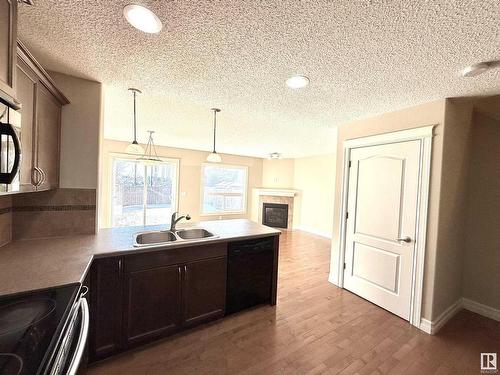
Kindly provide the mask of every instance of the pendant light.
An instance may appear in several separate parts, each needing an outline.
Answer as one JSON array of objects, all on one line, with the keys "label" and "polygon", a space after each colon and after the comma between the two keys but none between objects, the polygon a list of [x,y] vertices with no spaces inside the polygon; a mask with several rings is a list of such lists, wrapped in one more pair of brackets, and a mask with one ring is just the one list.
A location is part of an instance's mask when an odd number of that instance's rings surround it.
[{"label": "pendant light", "polygon": [[158,157],[153,139],[153,137],[154,131],[148,131],[149,135],[148,142],[145,149],[144,154],[142,157],[138,158],[138,160],[147,165],[153,165],[158,163],[162,160]]},{"label": "pendant light", "polygon": [[133,141],[126,147],[125,152],[131,154],[139,155],[144,154],[145,151],[144,151],[143,147],[138,144],[137,139],[137,121],[136,100],[136,96],[141,93],[141,91],[135,88],[128,88],[130,89],[127,89],[133,93],[133,107],[134,119],[133,123],[134,137]]},{"label": "pendant light", "polygon": [[208,162],[219,163],[222,161],[221,157],[216,151],[216,129],[217,117],[217,113],[221,111],[221,110],[217,108],[213,108],[211,109],[214,113],[214,125],[213,146],[213,152],[208,155],[207,160]]}]

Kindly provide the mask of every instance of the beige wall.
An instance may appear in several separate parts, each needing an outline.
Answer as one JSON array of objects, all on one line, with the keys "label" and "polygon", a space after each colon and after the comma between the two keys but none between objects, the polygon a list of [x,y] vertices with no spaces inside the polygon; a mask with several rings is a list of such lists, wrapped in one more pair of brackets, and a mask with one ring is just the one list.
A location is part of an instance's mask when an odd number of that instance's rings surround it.
[{"label": "beige wall", "polygon": [[294,179],[293,188],[299,191],[295,199],[294,210],[294,227],[324,236],[331,237],[333,229],[333,213],[335,190],[335,168],[336,158],[335,154],[325,155],[295,159],[294,172]]},{"label": "beige wall", "polygon": [[102,113],[102,87],[101,83],[78,78],[55,72],[49,72],[50,76],[54,79],[57,87],[66,95],[70,103],[62,108],[61,129],[60,185],[61,188],[76,188],[97,189],[97,174],[99,159],[99,141]]},{"label": "beige wall", "polygon": [[427,319],[432,319],[433,313],[434,278],[436,266],[437,236],[439,215],[439,205],[441,186],[441,173],[445,111],[446,101],[442,100],[394,112],[388,113],[372,118],[357,121],[340,126],[338,130],[335,189],[333,226],[334,230],[332,241],[332,262],[331,275],[334,280],[338,278],[338,264],[337,260],[340,223],[342,175],[343,159],[343,144],[344,140],[430,125],[436,124],[433,141],[433,152],[431,164],[431,174],[427,240],[425,267],[422,316]]},{"label": "beige wall", "polygon": [[[258,187],[262,187],[262,159],[258,158],[221,154],[223,160],[223,164],[230,164],[248,167],[248,176],[247,209],[246,214],[240,215],[205,216],[200,214],[201,180],[201,165],[206,162],[207,152],[193,150],[181,149],[157,146],[158,156],[172,158],[180,159],[179,188],[179,211],[182,213],[190,213],[193,221],[204,220],[211,220],[221,218],[225,219],[246,218],[250,218],[250,213],[252,205],[252,189]],[[103,140],[102,157],[102,186],[100,194],[100,202],[101,206],[100,215],[100,223],[101,227],[106,227],[110,225],[110,209],[111,159],[110,153],[122,153],[128,143],[125,142],[110,140]]]},{"label": "beige wall", "polygon": [[[297,189],[297,194],[294,198],[293,213],[293,228],[304,230],[331,238],[333,221],[333,206],[335,186],[335,165],[336,159],[334,154],[292,159],[272,159],[263,161],[263,168],[262,187],[267,188]],[[258,196],[254,196],[251,220],[258,221],[259,213]]]},{"label": "beige wall", "polygon": [[[464,212],[466,220],[466,228],[463,276],[463,297],[500,310],[500,294],[499,290],[500,282],[500,238],[499,234],[500,222],[500,116],[491,117],[492,113],[475,112],[473,119],[470,166],[468,179],[469,183],[467,202],[467,208]],[[500,111],[500,104],[497,103],[497,111]]]},{"label": "beige wall", "polygon": [[470,156],[470,147],[472,104],[466,101],[450,99],[446,101],[444,134],[442,155],[441,184],[437,240],[435,252],[434,285],[433,295],[432,318],[435,319],[449,307],[462,297],[462,279],[464,244],[466,235],[465,220],[466,203],[468,183],[468,160]]},{"label": "beige wall", "polygon": [[263,176],[262,181],[263,187],[268,188],[280,188],[289,189],[294,186],[294,173],[295,159],[263,159]]}]

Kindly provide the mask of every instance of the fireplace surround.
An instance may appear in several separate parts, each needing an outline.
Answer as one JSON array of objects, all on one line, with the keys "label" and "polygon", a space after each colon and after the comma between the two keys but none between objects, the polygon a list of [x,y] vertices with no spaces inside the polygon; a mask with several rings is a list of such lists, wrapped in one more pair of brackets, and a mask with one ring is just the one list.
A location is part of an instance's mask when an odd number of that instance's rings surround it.
[{"label": "fireplace surround", "polygon": [[275,226],[277,228],[288,231],[293,229],[294,203],[295,198],[299,191],[290,189],[268,188],[256,188],[254,191],[254,196],[258,201],[258,206],[256,207],[258,213],[258,217],[255,217],[255,220],[265,225],[273,226],[276,224],[265,224],[264,219],[264,204],[286,205],[288,209],[287,212],[287,222],[286,226],[279,227]]}]

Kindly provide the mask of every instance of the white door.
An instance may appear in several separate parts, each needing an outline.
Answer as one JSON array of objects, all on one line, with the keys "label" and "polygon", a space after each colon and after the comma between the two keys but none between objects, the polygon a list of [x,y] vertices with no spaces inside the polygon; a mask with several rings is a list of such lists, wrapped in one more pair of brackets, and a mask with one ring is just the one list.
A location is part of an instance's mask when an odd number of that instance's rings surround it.
[{"label": "white door", "polygon": [[348,202],[348,216],[346,226],[346,245],[344,279],[345,288],[409,321],[412,283],[413,258],[415,247],[415,239],[417,216],[417,205],[420,147],[420,140],[351,149],[349,177]]}]

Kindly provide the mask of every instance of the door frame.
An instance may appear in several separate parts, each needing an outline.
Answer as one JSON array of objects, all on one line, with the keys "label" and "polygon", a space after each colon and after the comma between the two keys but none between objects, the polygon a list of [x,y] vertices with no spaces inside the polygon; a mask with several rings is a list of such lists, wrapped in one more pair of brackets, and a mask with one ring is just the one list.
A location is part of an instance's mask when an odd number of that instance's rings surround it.
[{"label": "door frame", "polygon": [[344,288],[344,268],[346,244],[346,228],[349,179],[349,165],[351,150],[357,148],[418,140],[420,144],[420,150],[418,184],[417,211],[415,243],[415,251],[412,263],[412,279],[409,323],[420,329],[424,273],[425,251],[426,247],[429,188],[431,167],[433,129],[437,125],[432,125],[411,129],[347,140],[343,141],[343,163],[341,197],[340,226],[340,235],[337,255],[338,279],[336,283],[339,287]]}]

